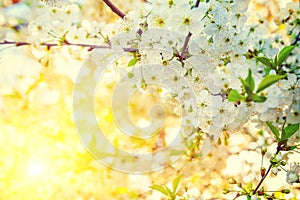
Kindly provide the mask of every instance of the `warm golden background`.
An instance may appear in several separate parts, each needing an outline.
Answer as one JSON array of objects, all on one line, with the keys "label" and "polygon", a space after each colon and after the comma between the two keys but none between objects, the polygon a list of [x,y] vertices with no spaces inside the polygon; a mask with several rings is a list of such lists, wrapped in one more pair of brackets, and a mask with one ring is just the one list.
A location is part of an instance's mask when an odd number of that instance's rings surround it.
[{"label": "warm golden background", "polygon": [[[180,184],[180,192],[186,196],[200,196],[204,199],[233,199],[230,195],[222,195],[222,189],[228,187],[228,178],[233,177],[242,182],[255,182],[259,181],[260,158],[260,152],[254,150],[258,142],[264,141],[263,137],[258,135],[255,127],[243,128],[236,132],[222,135],[219,143],[207,157],[201,160],[189,160],[183,158],[163,170],[152,173],[139,175],[122,173],[105,167],[96,161],[83,147],[77,134],[72,117],[72,95],[76,73],[83,63],[88,52],[80,52],[78,48],[63,48],[41,52],[38,48],[25,46],[8,48],[0,46],[0,146],[0,200],[59,200],[63,199],[78,200],[139,199],[162,199],[162,195],[156,191],[152,191],[149,186],[153,184],[169,184],[177,175],[181,174],[183,178]],[[81,13],[83,19],[101,21],[108,24],[119,19],[101,0],[89,0],[82,3]],[[1,32],[0,39],[20,41],[26,38],[27,33],[13,28],[18,22],[12,18],[5,18],[5,14],[10,6],[19,1],[1,0],[0,16]],[[278,11],[281,0],[265,2],[260,0],[255,0],[250,4],[255,13],[268,20],[270,24],[270,32],[278,30],[274,21],[274,16]],[[145,2],[140,0],[114,0],[115,4],[126,13],[137,8],[144,6]],[[279,189],[286,185],[284,175],[266,179],[266,188]],[[105,119],[104,125],[109,132],[113,130],[110,110],[103,108],[99,108],[99,115]],[[300,199],[300,190],[294,187],[293,193],[283,198]],[[270,149],[275,148],[274,144]],[[252,20],[256,20],[255,15]],[[140,108],[141,113],[144,108]]]}]

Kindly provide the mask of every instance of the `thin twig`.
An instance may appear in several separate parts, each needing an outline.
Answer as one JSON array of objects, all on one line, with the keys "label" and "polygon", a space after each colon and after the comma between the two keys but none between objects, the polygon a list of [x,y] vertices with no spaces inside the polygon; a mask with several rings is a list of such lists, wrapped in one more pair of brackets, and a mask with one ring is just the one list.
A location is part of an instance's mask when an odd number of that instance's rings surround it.
[{"label": "thin twig", "polygon": [[117,7],[109,0],[103,0],[104,3],[109,7],[110,7],[113,12],[123,19],[125,16],[125,14]]},{"label": "thin twig", "polygon": [[123,48],[124,52],[128,52],[137,53],[138,51],[138,49],[134,48]]},{"label": "thin twig", "polygon": [[13,44],[18,47],[18,46],[31,45],[30,43],[26,42],[10,42],[5,40],[2,42],[0,42],[0,45],[6,45]]},{"label": "thin twig", "polygon": [[[50,48],[56,46],[77,46],[89,48],[89,51],[95,49],[108,49],[112,48],[110,46],[98,45],[85,44],[79,43],[70,43],[66,41],[63,43],[42,43],[39,45],[43,46],[47,46],[45,47]],[[5,40],[2,42],[0,42],[0,45],[15,45],[16,47],[23,46],[27,46],[32,45],[31,43],[27,42],[17,42],[13,41],[13,42]]]},{"label": "thin twig", "polygon": [[[272,162],[269,167],[268,168],[268,169],[264,175],[261,179],[260,181],[252,193],[252,194],[256,194],[260,187],[263,182],[268,175],[273,165]],[[276,155],[280,152],[281,148],[281,144],[278,144],[277,149],[275,155]]]},{"label": "thin twig", "polygon": [[199,7],[200,1],[201,0],[197,0],[194,7],[196,8]]},{"label": "thin twig", "polygon": [[192,34],[193,33],[189,32],[185,39],[185,41],[182,49],[181,56],[180,54],[181,59],[185,60],[186,58],[186,56],[188,52],[188,44],[192,35]]},{"label": "thin twig", "polygon": [[299,32],[295,39],[291,45],[297,45],[297,44],[300,40],[300,32]]},{"label": "thin twig", "polygon": [[[111,46],[95,45],[86,44],[78,43],[70,43],[67,41],[63,41],[65,42],[60,44],[52,43],[43,43],[39,44],[42,46],[46,46],[49,50],[51,47],[60,46],[78,46],[82,47],[89,48],[88,51],[90,51],[94,49],[111,49]],[[0,41],[0,45],[14,45],[17,47],[24,46],[28,46],[32,45],[32,43],[26,42],[19,42],[3,40],[5,41],[1,42]],[[123,48],[124,52],[137,53],[140,51],[136,48]]]},{"label": "thin twig", "polygon": [[272,164],[270,164],[270,165],[264,176],[262,178],[257,186],[253,192],[253,194],[257,194],[256,193],[265,179],[268,175],[272,167]]}]

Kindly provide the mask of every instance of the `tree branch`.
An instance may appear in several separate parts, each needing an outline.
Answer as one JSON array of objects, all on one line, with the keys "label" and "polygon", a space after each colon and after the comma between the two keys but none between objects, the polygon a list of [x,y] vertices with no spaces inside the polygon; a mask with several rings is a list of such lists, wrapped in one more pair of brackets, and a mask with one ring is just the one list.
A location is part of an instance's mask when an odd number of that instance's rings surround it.
[{"label": "tree branch", "polygon": [[[57,43],[59,44],[53,43],[43,43],[39,44],[42,46],[46,46],[49,50],[51,47],[58,46],[77,46],[89,48],[89,52],[90,51],[94,49],[108,49],[112,48],[110,46],[98,45],[94,45],[78,43],[70,43],[67,41],[63,42],[65,43]],[[16,42],[14,41],[12,42],[5,40],[2,42],[0,42],[0,45],[15,45],[16,47],[23,46],[27,46],[32,45],[31,43],[27,42]]]},{"label": "tree branch", "polygon": [[[52,43],[43,43],[39,44],[42,46],[46,46],[49,50],[51,47],[60,46],[78,46],[82,47],[89,48],[88,51],[90,51],[94,49],[109,49],[112,47],[110,46],[98,45],[94,45],[78,43],[69,43],[68,41],[64,41],[66,42],[60,44]],[[27,42],[19,42],[3,40],[5,41],[1,42],[0,41],[0,45],[14,45],[17,47],[24,46],[28,46],[32,45],[31,43]],[[136,48],[123,48],[124,52],[137,53],[138,53],[138,49]]]},{"label": "tree branch", "polygon": [[123,19],[125,16],[125,14],[118,8],[109,0],[103,0],[104,3],[109,7],[110,7],[113,12]]}]

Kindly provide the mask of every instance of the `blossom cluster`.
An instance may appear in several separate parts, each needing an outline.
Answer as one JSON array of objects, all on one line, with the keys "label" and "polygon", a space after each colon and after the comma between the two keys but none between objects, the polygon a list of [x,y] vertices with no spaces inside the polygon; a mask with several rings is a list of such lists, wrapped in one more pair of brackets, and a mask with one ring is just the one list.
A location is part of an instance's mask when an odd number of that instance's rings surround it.
[{"label": "blossom cluster", "polygon": [[[21,2],[1,8],[0,18],[1,30],[0,62],[3,75],[0,79],[1,126],[3,134],[0,141],[8,142],[5,149],[1,149],[4,175],[0,179],[6,180],[0,186],[0,191],[4,191],[6,187],[11,186],[3,195],[5,199],[15,194],[15,199],[24,198],[22,186],[36,194],[28,194],[28,199],[44,198],[49,199],[71,198],[76,199],[98,199],[100,195],[107,199],[158,199],[166,195],[173,199],[211,199],[215,196],[225,198],[247,197],[252,199],[267,198],[299,198],[299,192],[289,193],[284,187],[299,184],[299,151],[300,133],[299,129],[300,115],[300,55],[299,40],[300,22],[299,1],[234,0],[230,1],[208,0],[204,1],[160,0],[137,1],[133,4],[123,5],[118,1],[121,9],[130,10],[123,19],[116,19],[114,13],[105,11],[98,1],[49,1],[44,2]],[[124,167],[123,171],[129,171],[131,160],[136,157],[123,158],[92,133],[98,125],[103,131],[105,136],[111,144],[134,155],[146,153],[153,155],[150,162],[143,162],[145,171],[158,170],[157,163],[162,164],[165,168],[151,174],[135,175],[124,174],[105,168],[92,159],[101,160],[113,168]],[[168,163],[171,156],[158,153],[165,147],[172,146],[172,142],[178,135],[182,136],[185,146],[172,149],[185,155],[175,162]],[[272,195],[262,188],[244,184],[266,181],[266,189],[283,191]],[[79,133],[83,144],[93,157],[83,150],[74,130],[77,126],[84,127],[87,132]],[[23,164],[27,166],[27,177],[13,173],[20,172]],[[153,138],[141,140],[141,136],[150,132],[155,133]],[[79,122],[71,119],[80,107]],[[177,190],[178,173],[182,175],[180,184],[185,186]],[[94,111],[86,107],[89,100],[95,104]],[[234,189],[221,194],[221,190],[233,185]],[[96,115],[96,124],[90,121],[92,113]],[[264,175],[270,173],[274,176],[268,181]],[[39,181],[35,177],[44,174],[49,173]],[[112,15],[104,16],[95,8]],[[42,161],[55,168],[43,167]],[[89,88],[89,83],[95,85],[99,84],[97,88]],[[224,180],[234,176],[228,184]],[[267,77],[275,78],[267,83]],[[271,163],[267,173],[265,166]],[[118,177],[125,181],[120,184]],[[26,152],[23,160],[21,152]],[[25,178],[24,183],[17,178]],[[169,187],[173,191],[165,192]],[[279,65],[280,55],[283,60]],[[288,51],[283,57],[284,49]],[[131,137],[123,136],[124,132]],[[82,181],[89,183],[83,186]]]}]

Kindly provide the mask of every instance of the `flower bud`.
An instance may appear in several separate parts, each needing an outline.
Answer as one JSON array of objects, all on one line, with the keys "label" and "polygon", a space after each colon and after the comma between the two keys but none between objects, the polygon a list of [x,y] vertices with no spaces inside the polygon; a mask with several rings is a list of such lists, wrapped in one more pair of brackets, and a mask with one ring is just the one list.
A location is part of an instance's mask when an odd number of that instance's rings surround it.
[{"label": "flower bud", "polygon": [[267,149],[263,147],[262,146],[261,151],[262,156],[264,156],[266,154],[267,150]]},{"label": "flower bud", "polygon": [[276,156],[277,161],[282,161],[283,157],[280,151]]},{"label": "flower bud", "polygon": [[281,192],[285,194],[289,194],[290,192],[290,190],[288,189],[282,189]]},{"label": "flower bud", "polygon": [[262,177],[266,176],[265,175],[266,169],[263,167],[261,167],[260,172]]},{"label": "flower bud", "polygon": [[229,190],[224,188],[223,190],[223,194],[228,194],[230,191]]},{"label": "flower bud", "polygon": [[287,165],[285,164],[287,163],[283,160],[279,163],[283,166]]},{"label": "flower bud", "polygon": [[277,175],[278,171],[279,171],[277,167],[274,167],[271,172],[273,173],[271,174]]},{"label": "flower bud", "polygon": [[237,182],[234,178],[230,177],[232,178],[229,178],[228,182],[230,183],[228,184],[236,184]]}]

